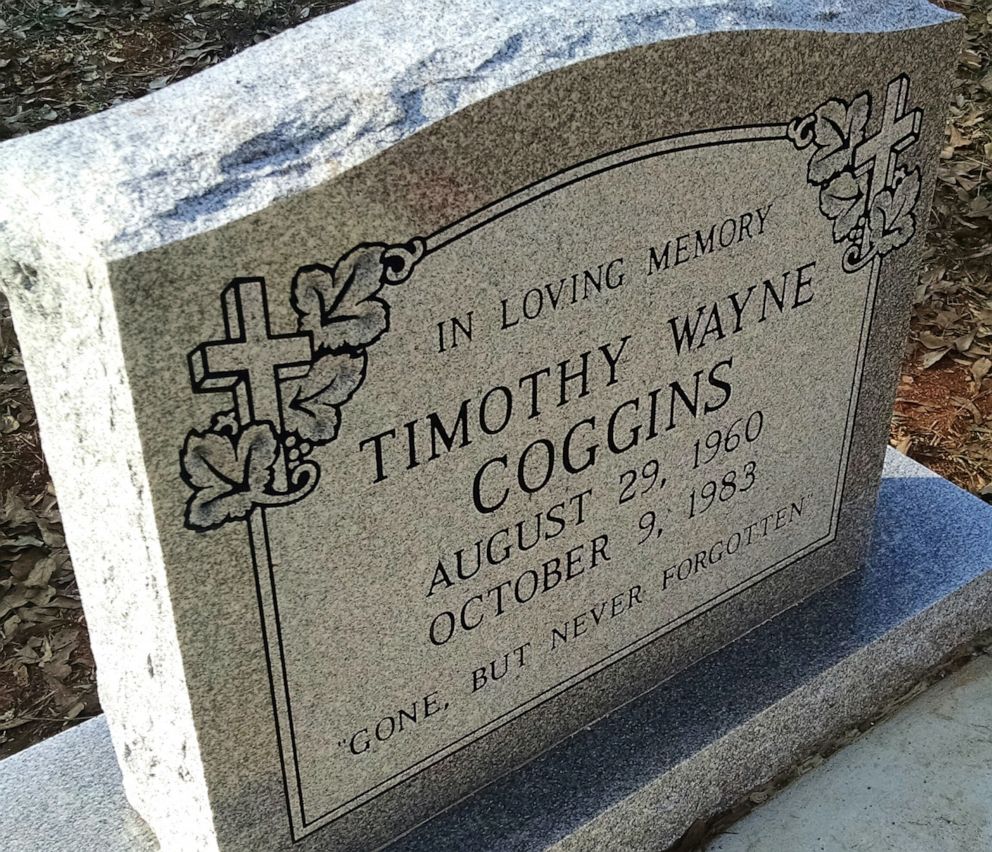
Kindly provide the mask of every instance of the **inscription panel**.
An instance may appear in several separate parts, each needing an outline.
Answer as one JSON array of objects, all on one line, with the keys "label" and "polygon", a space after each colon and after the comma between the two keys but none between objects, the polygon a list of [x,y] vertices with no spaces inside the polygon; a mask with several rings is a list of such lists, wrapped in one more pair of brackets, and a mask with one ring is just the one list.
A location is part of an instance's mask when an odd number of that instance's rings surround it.
[{"label": "inscription panel", "polygon": [[402,244],[362,243],[330,265],[301,265],[288,288],[257,278],[234,279],[221,294],[216,335],[188,354],[192,390],[233,400],[203,429],[191,430],[181,451],[181,476],[190,490],[184,526],[206,535],[243,521],[254,561],[291,822],[297,839],[340,817],[834,539],[879,264],[913,236],[920,179],[898,157],[919,135],[919,111],[907,111],[908,79],[890,84],[884,112],[869,128],[871,97],[832,100],[788,123],[713,130],[648,142],[566,168],[437,231]]}]

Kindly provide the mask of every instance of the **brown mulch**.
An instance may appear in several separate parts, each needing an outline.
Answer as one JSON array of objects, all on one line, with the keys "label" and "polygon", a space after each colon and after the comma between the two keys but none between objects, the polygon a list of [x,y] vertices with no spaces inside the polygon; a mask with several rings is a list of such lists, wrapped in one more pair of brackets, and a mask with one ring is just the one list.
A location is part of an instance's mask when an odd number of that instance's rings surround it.
[{"label": "brown mulch", "polygon": [[[940,169],[924,268],[892,428],[892,443],[962,486],[992,499],[992,194],[987,176],[992,159],[992,0],[961,0],[942,4],[968,15],[969,35],[962,57]],[[160,88],[215,63],[282,30],[347,3],[330,0],[4,0],[0,5],[0,140],[91,113]],[[45,465],[27,383],[5,303],[0,299],[0,540],[0,759],[99,711],[88,638],[50,480]]]},{"label": "brown mulch", "polygon": [[924,266],[917,290],[910,345],[907,351],[891,429],[893,445],[970,491],[992,500],[992,179],[992,0],[961,0],[941,4],[967,16],[968,34],[960,58],[930,222]]},{"label": "brown mulch", "polygon": [[0,140],[99,111],[120,102],[142,96],[188,76],[310,18],[349,4],[348,0],[128,0],[3,0],[0,4]]}]

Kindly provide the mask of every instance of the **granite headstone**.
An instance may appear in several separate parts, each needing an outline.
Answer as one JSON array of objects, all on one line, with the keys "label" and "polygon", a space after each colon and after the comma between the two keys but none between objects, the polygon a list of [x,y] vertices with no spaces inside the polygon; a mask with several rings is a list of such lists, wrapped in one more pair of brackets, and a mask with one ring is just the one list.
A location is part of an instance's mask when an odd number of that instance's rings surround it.
[{"label": "granite headstone", "polygon": [[353,849],[379,846],[858,566],[865,553],[959,28],[950,15],[923,2],[765,3],[518,3],[369,0],[315,21],[152,97],[0,147],[0,276],[11,299],[100,667],[100,688],[130,799],[168,849]]}]

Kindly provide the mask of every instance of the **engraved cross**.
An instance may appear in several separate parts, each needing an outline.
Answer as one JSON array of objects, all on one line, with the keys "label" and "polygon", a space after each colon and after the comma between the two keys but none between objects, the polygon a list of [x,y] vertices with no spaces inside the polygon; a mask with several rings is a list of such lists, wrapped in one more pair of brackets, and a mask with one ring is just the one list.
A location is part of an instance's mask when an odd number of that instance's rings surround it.
[{"label": "engraved cross", "polygon": [[198,393],[234,389],[242,423],[270,421],[278,434],[283,429],[280,400],[280,383],[283,379],[306,376],[312,356],[311,335],[307,333],[276,335],[271,331],[264,279],[237,279],[223,292],[223,303],[226,339],[204,343],[190,354],[190,370],[194,388]]},{"label": "engraved cross", "polygon": [[909,147],[918,139],[922,121],[922,114],[919,108],[906,113],[910,80],[903,74],[888,85],[882,125],[874,136],[866,138],[855,150],[855,174],[859,176],[870,170],[869,186],[865,205],[869,210],[873,199],[885,188],[891,184],[899,153]]}]

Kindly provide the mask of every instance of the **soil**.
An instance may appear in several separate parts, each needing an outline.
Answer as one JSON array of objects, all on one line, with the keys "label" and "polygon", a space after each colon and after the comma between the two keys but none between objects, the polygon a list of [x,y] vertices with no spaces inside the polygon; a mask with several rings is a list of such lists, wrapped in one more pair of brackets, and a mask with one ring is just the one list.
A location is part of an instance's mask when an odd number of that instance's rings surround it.
[{"label": "soil", "polygon": [[893,423],[894,445],[939,474],[977,493],[987,486],[989,467],[986,450],[992,450],[992,383],[975,381],[968,364],[948,361],[925,370],[915,353],[904,366],[896,399]]}]

